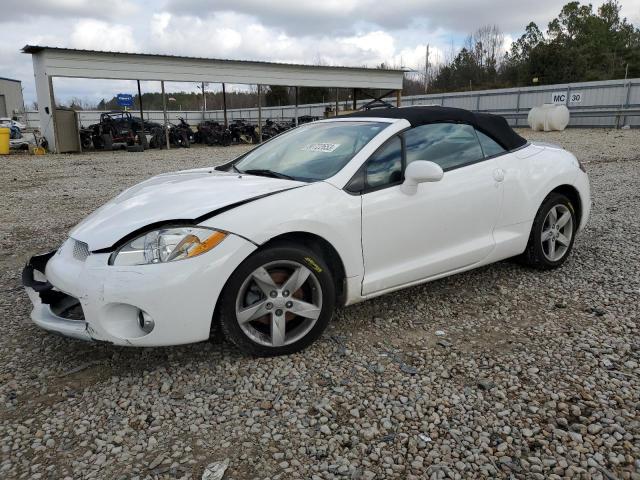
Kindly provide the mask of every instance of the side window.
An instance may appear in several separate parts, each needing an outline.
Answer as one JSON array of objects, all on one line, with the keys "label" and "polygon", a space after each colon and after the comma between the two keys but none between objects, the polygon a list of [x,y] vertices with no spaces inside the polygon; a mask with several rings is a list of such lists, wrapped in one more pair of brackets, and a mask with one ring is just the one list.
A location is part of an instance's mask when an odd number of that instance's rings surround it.
[{"label": "side window", "polygon": [[416,127],[404,133],[407,165],[416,160],[423,160],[432,161],[440,165],[444,171],[482,160],[484,156],[473,127],[464,124],[442,123],[435,123]]},{"label": "side window", "polygon": [[480,131],[476,130],[477,135],[481,145],[485,157],[489,157],[500,154],[505,152],[506,150],[490,137]]},{"label": "side window", "polygon": [[365,167],[365,180],[368,188],[375,188],[396,183],[402,180],[402,143],[400,138],[396,136],[386,143],[369,158]]}]

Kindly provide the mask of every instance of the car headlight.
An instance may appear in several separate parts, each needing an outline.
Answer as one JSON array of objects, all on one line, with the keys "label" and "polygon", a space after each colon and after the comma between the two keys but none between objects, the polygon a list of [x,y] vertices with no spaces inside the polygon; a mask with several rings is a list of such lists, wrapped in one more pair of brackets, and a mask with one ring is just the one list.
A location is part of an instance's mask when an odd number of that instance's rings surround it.
[{"label": "car headlight", "polygon": [[109,260],[109,265],[124,266],[164,263],[191,258],[202,254],[214,248],[226,238],[227,233],[204,227],[186,227],[170,227],[162,228],[148,232],[127,243],[113,253]]}]

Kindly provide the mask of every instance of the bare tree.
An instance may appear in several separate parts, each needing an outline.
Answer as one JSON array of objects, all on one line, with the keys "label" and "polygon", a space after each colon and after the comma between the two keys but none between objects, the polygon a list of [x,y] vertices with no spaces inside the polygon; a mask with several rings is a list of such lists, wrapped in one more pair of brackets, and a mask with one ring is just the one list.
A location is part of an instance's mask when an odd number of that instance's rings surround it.
[{"label": "bare tree", "polygon": [[93,110],[97,108],[96,104],[84,98],[78,97],[76,96],[71,98],[68,102],[69,103],[69,107],[75,110]]},{"label": "bare tree", "polygon": [[496,72],[504,57],[503,47],[504,39],[504,35],[497,25],[484,25],[466,38],[464,47],[473,57],[478,67],[485,70]]}]

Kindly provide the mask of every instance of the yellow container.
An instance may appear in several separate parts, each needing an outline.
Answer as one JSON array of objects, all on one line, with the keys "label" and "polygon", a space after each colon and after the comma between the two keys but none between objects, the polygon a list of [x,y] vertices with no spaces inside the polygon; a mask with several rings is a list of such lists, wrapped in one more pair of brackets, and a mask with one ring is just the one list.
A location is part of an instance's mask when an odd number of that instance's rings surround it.
[{"label": "yellow container", "polygon": [[0,154],[5,155],[10,153],[10,129],[8,128],[0,127]]}]

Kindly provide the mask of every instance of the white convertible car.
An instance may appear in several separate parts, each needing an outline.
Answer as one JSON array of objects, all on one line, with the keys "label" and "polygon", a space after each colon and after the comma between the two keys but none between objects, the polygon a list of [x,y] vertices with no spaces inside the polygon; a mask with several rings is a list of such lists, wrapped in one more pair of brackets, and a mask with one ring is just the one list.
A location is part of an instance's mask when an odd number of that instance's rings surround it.
[{"label": "white convertible car", "polygon": [[163,346],[207,340],[218,324],[226,337],[242,351],[254,355],[277,355],[299,351],[317,339],[330,321],[334,308],[516,256],[535,268],[550,269],[562,265],[569,256],[577,232],[585,226],[590,212],[590,188],[586,172],[574,155],[554,145],[530,143],[515,133],[501,117],[442,107],[410,107],[357,113],[304,125],[276,137],[223,166],[163,174],[129,188],[78,224],[58,251],[32,257],[23,271],[23,282],[34,306],[32,320],[44,329],[72,337],[133,346]]}]

